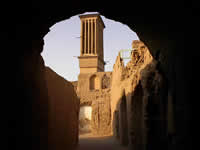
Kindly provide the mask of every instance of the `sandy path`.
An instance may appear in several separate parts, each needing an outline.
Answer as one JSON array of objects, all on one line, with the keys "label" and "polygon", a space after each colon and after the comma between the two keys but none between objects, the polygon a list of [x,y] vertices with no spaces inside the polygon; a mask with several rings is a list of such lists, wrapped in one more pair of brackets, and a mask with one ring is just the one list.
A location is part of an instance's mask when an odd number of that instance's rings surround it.
[{"label": "sandy path", "polygon": [[118,141],[115,140],[114,137],[110,136],[100,137],[96,137],[89,135],[83,135],[85,136],[80,136],[79,139],[79,145],[77,149],[78,150],[126,150],[129,148],[121,146],[118,142]]}]

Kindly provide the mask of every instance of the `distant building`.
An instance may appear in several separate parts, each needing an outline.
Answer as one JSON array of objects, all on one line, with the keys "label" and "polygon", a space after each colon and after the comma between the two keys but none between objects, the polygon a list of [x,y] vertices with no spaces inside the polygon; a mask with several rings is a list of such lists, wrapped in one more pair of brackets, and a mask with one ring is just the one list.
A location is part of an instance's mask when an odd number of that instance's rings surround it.
[{"label": "distant building", "polygon": [[[81,21],[81,43],[79,61],[80,73],[78,78],[77,89],[77,94],[80,99],[80,116],[79,128],[80,134],[86,132],[91,132],[94,134],[103,135],[107,135],[111,133],[111,119],[110,96],[110,92],[111,78],[112,72],[104,72],[104,68],[105,62],[104,63],[103,40],[103,31],[105,27],[104,23],[101,18],[99,14],[90,14],[88,15],[83,15],[79,16]],[[91,115],[91,119],[88,118],[88,113],[92,113]],[[83,117],[85,114],[85,118]]]}]

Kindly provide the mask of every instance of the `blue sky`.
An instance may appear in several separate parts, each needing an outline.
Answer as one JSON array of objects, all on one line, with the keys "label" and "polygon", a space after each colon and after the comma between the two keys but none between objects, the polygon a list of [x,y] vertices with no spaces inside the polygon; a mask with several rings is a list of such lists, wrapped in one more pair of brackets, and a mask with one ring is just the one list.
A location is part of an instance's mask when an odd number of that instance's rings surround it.
[{"label": "blue sky", "polygon": [[[69,81],[75,81],[78,79],[79,69],[79,64],[77,56],[81,55],[80,54],[80,37],[80,23],[81,23],[78,15],[76,15],[67,20],[62,21],[57,23],[50,28],[50,31],[44,38],[45,43],[43,53],[42,51],[42,56],[45,62],[45,65],[51,68],[57,73]],[[138,40],[138,36],[126,25],[109,19],[103,16],[101,16],[103,20],[106,27],[104,30],[104,61],[108,61],[108,63],[105,67],[105,71],[112,71],[118,52],[122,49],[131,49],[131,44],[133,40]],[[91,13],[87,12],[86,15]]]}]

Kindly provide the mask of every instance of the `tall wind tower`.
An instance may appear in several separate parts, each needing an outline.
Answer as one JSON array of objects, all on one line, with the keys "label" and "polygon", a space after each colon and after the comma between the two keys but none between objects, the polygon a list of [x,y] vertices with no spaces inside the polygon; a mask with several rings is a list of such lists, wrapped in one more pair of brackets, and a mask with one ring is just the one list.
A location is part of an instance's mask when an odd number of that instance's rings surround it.
[{"label": "tall wind tower", "polygon": [[81,15],[79,16],[81,21],[81,37],[80,56],[77,58],[79,58],[80,74],[87,73],[104,72],[104,68],[105,62],[104,62],[103,43],[103,31],[105,27],[104,23],[102,20],[102,19],[99,14],[89,14],[87,15]]}]

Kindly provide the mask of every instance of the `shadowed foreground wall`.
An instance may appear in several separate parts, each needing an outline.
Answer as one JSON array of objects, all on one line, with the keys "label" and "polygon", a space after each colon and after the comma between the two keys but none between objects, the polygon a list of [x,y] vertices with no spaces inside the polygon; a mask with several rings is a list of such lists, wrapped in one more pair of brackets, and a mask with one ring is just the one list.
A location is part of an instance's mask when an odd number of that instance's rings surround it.
[{"label": "shadowed foreground wall", "polygon": [[79,100],[77,97],[76,93],[72,84],[60,76],[48,67],[46,67],[46,71],[45,74],[48,92],[48,98],[49,96],[48,105],[48,124],[49,130],[48,134],[49,144],[48,150],[62,150],[71,149],[75,147],[78,143],[78,128],[79,106]]}]

